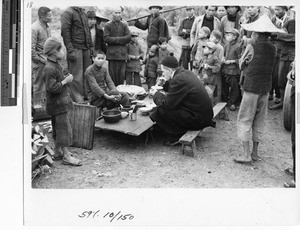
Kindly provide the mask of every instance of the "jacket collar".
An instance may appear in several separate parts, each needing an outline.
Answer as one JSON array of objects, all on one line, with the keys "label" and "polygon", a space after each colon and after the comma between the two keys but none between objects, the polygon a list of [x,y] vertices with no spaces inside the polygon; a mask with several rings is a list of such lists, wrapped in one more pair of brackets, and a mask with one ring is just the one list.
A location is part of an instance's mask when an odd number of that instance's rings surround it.
[{"label": "jacket collar", "polygon": [[52,62],[57,63],[58,63],[58,61],[56,57],[52,56],[48,56],[47,59]]},{"label": "jacket collar", "polygon": [[183,72],[185,69],[182,67],[178,67],[173,74],[173,77],[179,73]]},{"label": "jacket collar", "polygon": [[43,28],[48,28],[49,26],[47,25],[49,24],[45,22],[41,19],[39,19],[38,22]]}]

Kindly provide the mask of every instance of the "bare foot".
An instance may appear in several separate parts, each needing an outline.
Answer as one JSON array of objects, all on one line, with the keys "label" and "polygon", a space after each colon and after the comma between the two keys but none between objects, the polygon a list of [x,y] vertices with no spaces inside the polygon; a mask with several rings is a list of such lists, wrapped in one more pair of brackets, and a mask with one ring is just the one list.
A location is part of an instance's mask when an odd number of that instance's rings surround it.
[{"label": "bare foot", "polygon": [[54,153],[53,160],[56,161],[61,160],[63,157],[63,153],[61,148],[59,147],[55,147],[54,149]]},{"label": "bare foot", "polygon": [[251,153],[251,157],[254,162],[260,161],[263,159],[259,156],[258,156],[257,152],[255,155],[255,153]]}]

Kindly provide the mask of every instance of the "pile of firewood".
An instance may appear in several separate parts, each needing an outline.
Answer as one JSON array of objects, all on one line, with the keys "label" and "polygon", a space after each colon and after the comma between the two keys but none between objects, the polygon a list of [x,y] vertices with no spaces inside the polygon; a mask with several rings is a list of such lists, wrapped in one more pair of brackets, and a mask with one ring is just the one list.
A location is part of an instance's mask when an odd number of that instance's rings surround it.
[{"label": "pile of firewood", "polygon": [[32,139],[31,144],[32,148],[31,152],[32,158],[32,180],[38,175],[46,173],[51,173],[50,168],[53,164],[52,156],[55,154],[49,145],[49,141],[48,138],[46,134],[46,129],[48,129],[48,132],[51,131],[49,126],[43,124],[41,125],[35,125],[32,129]]}]

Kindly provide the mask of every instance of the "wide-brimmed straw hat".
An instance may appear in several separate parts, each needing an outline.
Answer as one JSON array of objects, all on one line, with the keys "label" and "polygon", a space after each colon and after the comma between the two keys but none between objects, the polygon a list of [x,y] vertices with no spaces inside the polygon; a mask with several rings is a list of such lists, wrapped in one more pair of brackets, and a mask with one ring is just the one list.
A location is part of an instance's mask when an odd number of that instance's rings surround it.
[{"label": "wide-brimmed straw hat", "polygon": [[277,28],[271,21],[267,14],[264,14],[261,16],[254,22],[246,24],[241,24],[241,27],[246,30],[248,31],[252,31],[262,33],[284,33],[286,32],[282,29]]},{"label": "wide-brimmed straw hat", "polygon": [[154,7],[155,8],[159,8],[157,9],[162,10],[164,8],[162,6],[156,5],[151,5],[153,6],[149,6],[149,10],[152,10],[150,9]]},{"label": "wide-brimmed straw hat", "polygon": [[95,14],[96,19],[100,21],[101,22],[105,22],[109,21],[109,19],[103,16],[98,12],[96,12],[96,16]]}]

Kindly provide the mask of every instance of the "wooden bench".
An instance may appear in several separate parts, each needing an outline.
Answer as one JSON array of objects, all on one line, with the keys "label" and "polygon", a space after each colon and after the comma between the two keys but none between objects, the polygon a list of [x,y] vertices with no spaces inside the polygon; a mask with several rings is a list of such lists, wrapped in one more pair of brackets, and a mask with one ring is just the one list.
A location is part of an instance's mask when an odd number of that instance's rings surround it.
[{"label": "wooden bench", "polygon": [[[197,149],[196,147],[195,138],[203,131],[201,130],[190,130],[192,131],[187,131],[180,139],[179,141],[182,145],[182,153],[185,155],[193,157]],[[222,118],[228,120],[229,120],[228,116],[228,112],[226,107],[227,103],[223,102],[219,102],[221,103],[217,103],[213,108],[214,115],[213,117],[214,119],[217,115],[222,114]],[[222,113],[219,112],[223,111],[222,112]]]}]

